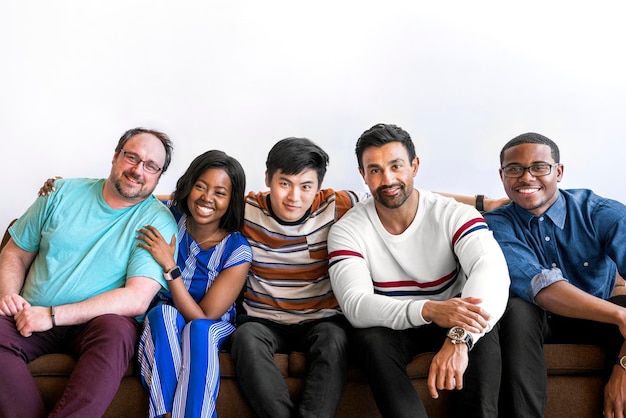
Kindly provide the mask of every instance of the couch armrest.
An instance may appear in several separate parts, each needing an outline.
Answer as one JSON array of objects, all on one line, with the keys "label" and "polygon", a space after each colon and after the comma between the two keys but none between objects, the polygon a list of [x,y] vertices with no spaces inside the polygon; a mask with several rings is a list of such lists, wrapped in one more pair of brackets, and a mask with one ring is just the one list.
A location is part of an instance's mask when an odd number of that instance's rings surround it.
[{"label": "couch armrest", "polygon": [[0,245],[0,251],[2,250],[7,243],[10,238],[9,230],[10,226],[18,219],[13,219],[9,224],[7,228],[4,233],[1,244]]}]

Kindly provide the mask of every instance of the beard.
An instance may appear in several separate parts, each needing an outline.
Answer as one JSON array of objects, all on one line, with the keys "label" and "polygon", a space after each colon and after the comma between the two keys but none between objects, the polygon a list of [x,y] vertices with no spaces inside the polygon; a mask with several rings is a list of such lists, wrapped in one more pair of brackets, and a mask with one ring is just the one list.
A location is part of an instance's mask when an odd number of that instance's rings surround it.
[{"label": "beard", "polygon": [[[381,186],[374,191],[373,195],[374,199],[385,207],[390,209],[394,209],[398,208],[403,205],[410,196],[411,192],[407,190],[406,184],[400,183],[387,186]],[[383,191],[392,188],[399,188],[399,192],[395,196],[390,196],[383,193]]]},{"label": "beard", "polygon": [[[138,199],[144,199],[150,196],[152,192],[145,189],[145,182],[140,178],[132,174],[133,173],[124,172],[120,177],[116,178],[113,182],[114,187],[121,196],[127,199],[137,200]],[[134,180],[138,182],[137,186],[130,187],[124,182],[123,177],[127,177]]]}]

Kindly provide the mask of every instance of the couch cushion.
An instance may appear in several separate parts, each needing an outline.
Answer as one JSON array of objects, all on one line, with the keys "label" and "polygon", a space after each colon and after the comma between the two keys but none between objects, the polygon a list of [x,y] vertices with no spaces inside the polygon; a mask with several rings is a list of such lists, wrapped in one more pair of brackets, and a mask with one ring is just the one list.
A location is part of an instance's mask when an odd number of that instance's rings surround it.
[{"label": "couch cushion", "polygon": [[602,347],[593,345],[573,344],[546,344],[543,348],[549,375],[569,375],[592,374],[601,374],[605,366],[605,353]]},{"label": "couch cushion", "polygon": [[300,352],[292,352],[289,356],[289,366],[288,370],[290,376],[299,377],[306,377],[306,357],[304,353]]}]

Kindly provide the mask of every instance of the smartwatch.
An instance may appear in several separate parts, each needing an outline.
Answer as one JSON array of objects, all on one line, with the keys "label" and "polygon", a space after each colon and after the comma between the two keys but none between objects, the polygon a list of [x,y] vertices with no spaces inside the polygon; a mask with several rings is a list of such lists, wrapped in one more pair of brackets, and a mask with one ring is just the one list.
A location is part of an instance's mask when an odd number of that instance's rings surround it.
[{"label": "smartwatch", "polygon": [[453,344],[466,344],[469,352],[473,347],[473,338],[470,333],[463,328],[459,326],[455,326],[448,331],[447,336]]},{"label": "smartwatch", "polygon": [[626,356],[621,356],[623,357],[618,357],[616,364],[619,365],[626,370]]},{"label": "smartwatch", "polygon": [[176,266],[171,269],[163,273],[164,277],[166,281],[171,281],[180,278],[182,275],[180,268]]}]

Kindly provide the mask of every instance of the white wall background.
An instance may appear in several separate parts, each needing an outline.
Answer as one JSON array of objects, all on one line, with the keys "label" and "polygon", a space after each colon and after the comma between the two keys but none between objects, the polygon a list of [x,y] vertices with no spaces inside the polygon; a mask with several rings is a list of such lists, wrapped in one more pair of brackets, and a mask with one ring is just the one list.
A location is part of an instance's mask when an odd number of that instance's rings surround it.
[{"label": "white wall background", "polygon": [[233,0],[229,1],[78,1],[24,1],[0,2],[0,117],[1,165],[0,229],[29,206],[43,180],[54,175],[69,177],[107,177],[116,141],[127,128],[145,126],[166,131],[175,142],[174,160],[156,192],[171,193],[176,180],[196,155],[209,149],[222,149],[238,158],[246,169],[249,190],[263,189],[264,160],[271,145],[286,136],[306,136],[318,142],[332,156],[325,186],[364,190],[353,152],[355,141],[365,129],[378,122],[397,123],[413,135],[422,162],[416,184],[424,188],[469,194],[504,195],[497,174],[499,149],[510,138],[526,131],[538,131],[558,142],[566,168],[563,187],[587,187],[626,203],[626,189],[622,184],[624,141],[626,129],[626,27],[620,2],[529,1],[521,3],[497,1],[415,1],[319,0],[314,2]]}]

